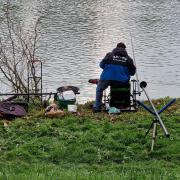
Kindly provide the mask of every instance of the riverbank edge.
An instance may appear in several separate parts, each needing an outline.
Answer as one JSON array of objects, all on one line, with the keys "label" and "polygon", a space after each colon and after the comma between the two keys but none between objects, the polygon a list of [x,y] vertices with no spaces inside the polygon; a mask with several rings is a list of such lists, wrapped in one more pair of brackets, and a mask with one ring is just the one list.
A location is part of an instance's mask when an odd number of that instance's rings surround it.
[{"label": "riverbank edge", "polygon": [[[0,177],[3,178],[31,179],[29,178],[41,179],[56,178],[61,177],[67,179],[107,179],[111,178],[118,179],[130,179],[134,178],[147,179],[151,178],[176,179],[180,178],[180,156],[179,149],[180,145],[179,141],[180,129],[180,98],[177,98],[176,101],[167,111],[163,112],[161,116],[170,134],[170,139],[165,137],[161,128],[159,126],[154,152],[150,152],[151,140],[152,138],[151,131],[146,138],[143,137],[151,124],[153,119],[152,115],[141,108],[136,112],[132,113],[122,113],[118,115],[109,115],[105,113],[99,113],[93,114],[91,108],[91,102],[78,106],[78,114],[66,113],[62,118],[46,118],[43,114],[44,110],[31,109],[28,115],[24,118],[17,119],[4,126],[4,120],[0,120],[0,145]],[[167,103],[170,98],[152,100],[158,110]]]}]

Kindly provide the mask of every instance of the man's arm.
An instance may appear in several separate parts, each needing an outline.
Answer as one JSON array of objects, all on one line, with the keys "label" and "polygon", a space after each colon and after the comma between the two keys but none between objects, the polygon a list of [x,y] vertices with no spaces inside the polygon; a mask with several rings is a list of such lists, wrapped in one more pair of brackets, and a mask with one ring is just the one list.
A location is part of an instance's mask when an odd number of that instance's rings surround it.
[{"label": "man's arm", "polygon": [[132,77],[136,72],[136,68],[133,62],[133,59],[132,58],[128,56],[128,62],[127,60],[129,72]]},{"label": "man's arm", "polygon": [[107,53],[106,55],[102,60],[99,65],[100,67],[100,68],[104,69],[105,67],[105,65],[109,58],[111,53]]}]

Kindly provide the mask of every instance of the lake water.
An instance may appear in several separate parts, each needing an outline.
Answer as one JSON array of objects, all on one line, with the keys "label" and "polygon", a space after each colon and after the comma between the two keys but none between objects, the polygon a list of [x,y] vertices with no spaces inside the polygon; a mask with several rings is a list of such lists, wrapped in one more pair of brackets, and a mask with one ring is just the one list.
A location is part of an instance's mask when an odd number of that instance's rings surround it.
[{"label": "lake water", "polygon": [[[24,28],[29,29],[39,16],[43,16],[40,26],[41,37],[39,43],[39,49],[38,53],[43,61],[43,91],[55,91],[59,86],[70,85],[79,86],[81,95],[78,95],[78,102],[85,102],[94,99],[95,95],[95,85],[89,84],[87,79],[95,78],[99,78],[101,71],[99,67],[99,63],[106,53],[112,50],[118,42],[123,41],[127,46],[127,51],[132,58],[133,56],[130,32],[133,40],[134,53],[137,66],[139,81],[145,80],[148,84],[147,91],[151,98],[159,98],[167,96],[174,97],[180,97],[180,5],[180,0],[174,0],[94,0],[90,1],[86,0],[30,0],[17,0],[13,2],[20,7],[18,14],[24,21]],[[1,84],[1,92],[7,91]]]}]

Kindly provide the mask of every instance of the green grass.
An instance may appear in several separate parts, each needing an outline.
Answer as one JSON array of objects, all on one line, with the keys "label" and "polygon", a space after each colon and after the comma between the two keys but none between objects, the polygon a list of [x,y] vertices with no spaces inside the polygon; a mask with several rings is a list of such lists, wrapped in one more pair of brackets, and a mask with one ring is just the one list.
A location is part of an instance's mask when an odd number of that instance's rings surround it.
[{"label": "green grass", "polygon": [[[159,125],[157,138],[153,152],[150,151],[151,145],[151,131],[145,139],[144,137],[145,133],[148,129],[152,121],[153,117],[147,112],[141,109],[135,113],[122,113],[119,115],[110,115],[102,113],[93,114],[88,104],[78,107],[78,114],[67,114],[61,118],[46,118],[41,113],[32,111],[27,118],[13,120],[8,127],[4,127],[4,120],[0,120],[0,179],[91,179],[167,179],[180,179],[180,103],[179,99],[169,109],[161,114],[163,121],[171,136],[169,139],[165,137],[162,130]],[[166,98],[162,100],[155,100],[156,107],[161,108],[170,99]]]}]

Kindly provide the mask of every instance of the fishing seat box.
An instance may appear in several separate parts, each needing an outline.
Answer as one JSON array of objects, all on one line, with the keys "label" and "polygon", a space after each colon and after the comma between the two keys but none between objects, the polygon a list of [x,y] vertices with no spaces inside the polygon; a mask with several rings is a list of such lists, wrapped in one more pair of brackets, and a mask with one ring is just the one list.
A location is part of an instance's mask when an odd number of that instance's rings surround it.
[{"label": "fishing seat box", "polygon": [[115,107],[119,109],[121,109],[126,108],[131,106],[130,95],[130,83],[125,84],[113,83],[110,86],[110,107]]}]

